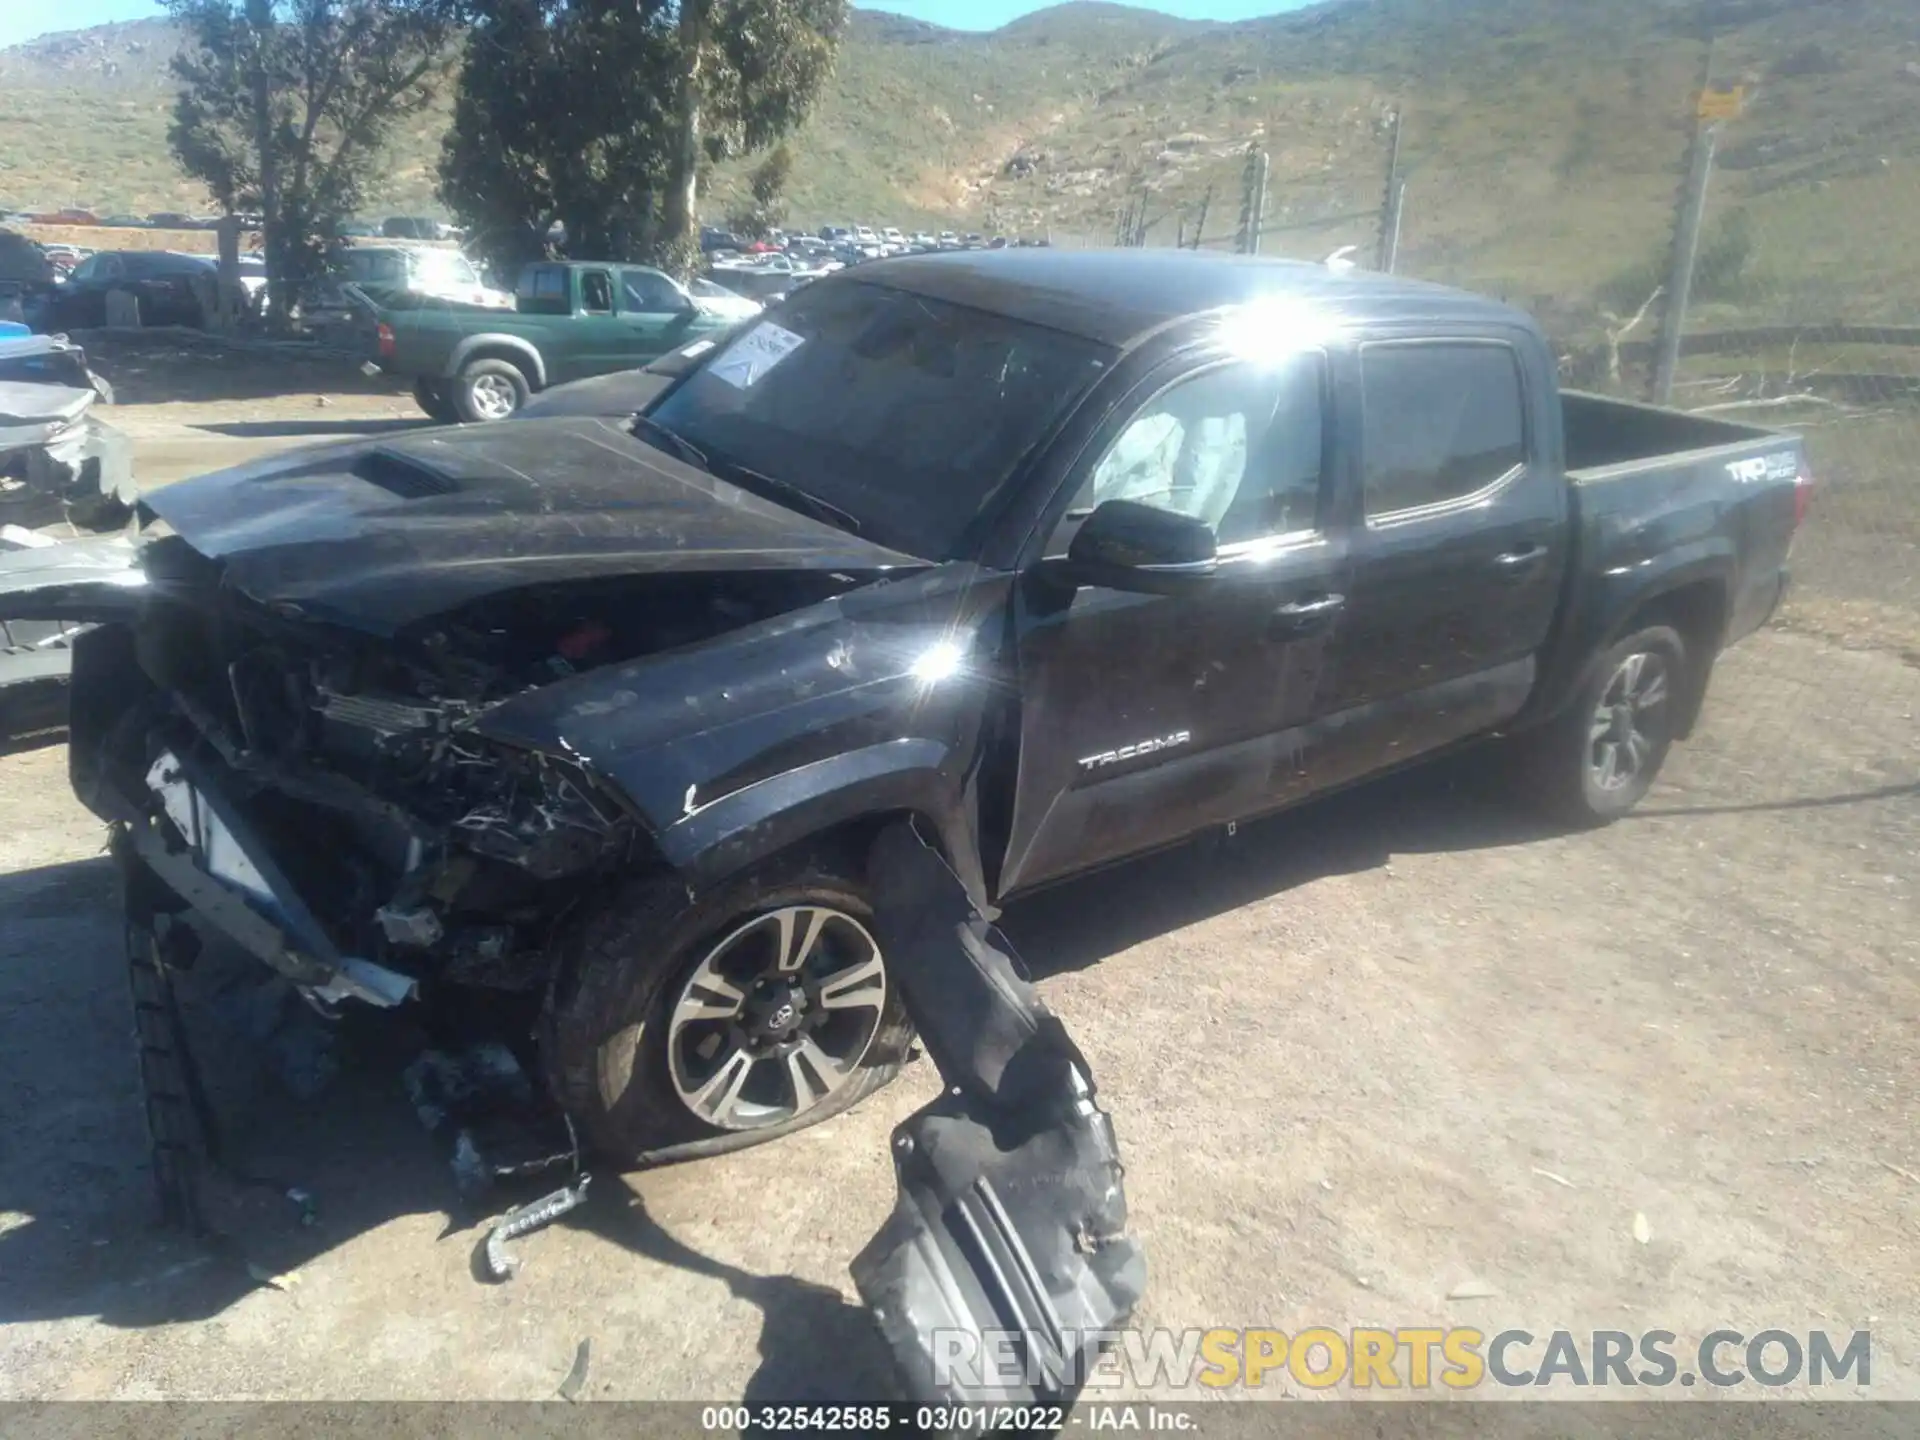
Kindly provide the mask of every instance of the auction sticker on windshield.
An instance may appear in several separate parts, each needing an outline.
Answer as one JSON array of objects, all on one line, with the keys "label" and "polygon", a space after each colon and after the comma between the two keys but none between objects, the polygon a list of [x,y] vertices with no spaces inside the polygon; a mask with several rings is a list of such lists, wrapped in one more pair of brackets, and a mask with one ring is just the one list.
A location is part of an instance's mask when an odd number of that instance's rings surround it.
[{"label": "auction sticker on windshield", "polygon": [[803,343],[805,338],[770,322],[762,322],[735,342],[709,365],[707,373],[737,388],[750,388]]}]

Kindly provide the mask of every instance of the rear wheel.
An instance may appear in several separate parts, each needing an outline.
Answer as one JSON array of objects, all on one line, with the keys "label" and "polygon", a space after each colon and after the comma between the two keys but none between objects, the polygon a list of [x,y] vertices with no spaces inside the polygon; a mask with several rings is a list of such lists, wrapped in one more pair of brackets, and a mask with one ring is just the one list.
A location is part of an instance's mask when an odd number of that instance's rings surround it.
[{"label": "rear wheel", "polygon": [[417,404],[428,417],[440,423],[452,424],[459,422],[460,416],[443,383],[420,378],[414,383],[413,394]]},{"label": "rear wheel", "polygon": [[803,1128],[849,1108],[894,1077],[911,1033],[885,957],[871,931],[871,910],[858,885],[818,865],[798,865],[743,877],[690,904],[683,884],[667,876],[638,881],[583,918],[560,943],[560,976],[542,1032],[548,1079],[564,1105],[602,1148],[625,1160],[688,1141],[736,1149]]},{"label": "rear wheel", "polygon": [[1624,638],[1608,650],[1582,694],[1561,718],[1531,738],[1530,778],[1539,797],[1560,817],[1582,825],[1603,825],[1631,811],[1650,790],[1670,750],[1681,691],[1686,682],[1688,660],[1685,639],[1669,626],[1652,626]]},{"label": "rear wheel", "polygon": [[507,419],[525,403],[530,395],[530,387],[525,376],[517,366],[507,360],[479,359],[468,363],[451,384],[451,399],[460,419],[473,424]]}]

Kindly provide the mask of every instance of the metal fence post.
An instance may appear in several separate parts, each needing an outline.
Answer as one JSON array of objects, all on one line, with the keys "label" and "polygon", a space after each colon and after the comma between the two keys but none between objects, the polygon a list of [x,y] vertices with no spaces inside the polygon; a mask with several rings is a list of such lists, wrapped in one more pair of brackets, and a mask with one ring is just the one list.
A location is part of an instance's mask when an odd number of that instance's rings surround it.
[{"label": "metal fence post", "polygon": [[1408,182],[1401,178],[1396,184],[1390,198],[1388,217],[1383,233],[1384,251],[1380,268],[1384,273],[1391,274],[1396,273],[1404,210],[1404,202]]},{"label": "metal fence post", "polygon": [[1667,405],[1670,401],[1679,359],[1704,217],[1707,193],[1717,141],[1717,125],[1700,125],[1696,132],[1687,182],[1676,229],[1653,384],[1653,403]]},{"label": "metal fence post", "polygon": [[1683,340],[1720,121],[1739,110],[1741,91],[1736,87],[1723,94],[1713,89],[1714,42],[1710,37],[1702,60],[1700,86],[1694,97],[1693,132],[1687,177],[1680,201],[1665,290],[1666,295],[1652,381],[1651,400],[1660,406],[1670,403]]},{"label": "metal fence post", "polygon": [[1377,233],[1376,268],[1385,273],[1392,273],[1398,245],[1400,199],[1403,191],[1403,183],[1400,177],[1400,154],[1403,108],[1396,105],[1392,115],[1386,178]]}]

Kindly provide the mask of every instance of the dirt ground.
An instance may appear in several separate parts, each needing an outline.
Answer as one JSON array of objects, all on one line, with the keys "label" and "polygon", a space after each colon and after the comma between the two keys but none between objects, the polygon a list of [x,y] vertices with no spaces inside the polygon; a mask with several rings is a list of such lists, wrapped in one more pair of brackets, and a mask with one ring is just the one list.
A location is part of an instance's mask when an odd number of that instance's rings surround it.
[{"label": "dirt ground", "polygon": [[[1920,690],[1920,669],[1894,647],[1846,649],[1814,634],[1769,630],[1724,657],[1702,727],[1638,815],[1597,834],[1542,832],[1455,765],[1418,772],[1033,898],[1005,925],[1093,1065],[1124,1147],[1129,1197],[1152,1271],[1141,1325],[1601,1329],[1873,1331],[1872,1397],[1920,1399]],[[588,1394],[600,1398],[825,1398],[887,1394],[888,1368],[845,1271],[893,1202],[886,1134],[938,1084],[924,1062],[857,1112],[743,1156],[598,1181],[589,1206],[520,1246],[526,1269],[510,1286],[478,1285],[470,1267],[479,1232],[401,1093],[405,1038],[358,1038],[359,1064],[317,1100],[295,1100],[264,1080],[239,1044],[225,1104],[236,1160],[313,1193],[315,1225],[273,1195],[253,1203],[236,1245],[208,1253],[153,1227],[112,885],[99,826],[71,799],[56,746],[0,761],[0,1203],[0,1398],[550,1398],[590,1339]],[[277,396],[192,393],[176,365],[141,376],[113,370],[149,483],[328,435],[413,423],[411,401],[369,384]],[[1275,1375],[1260,1395],[1304,1394]]]},{"label": "dirt ground", "polygon": [[280,354],[230,353],[192,332],[170,331],[130,337],[105,334],[81,334],[92,367],[113,385],[116,403],[102,417],[135,438],[138,482],[149,488],[298,446],[400,431],[428,424],[406,388],[386,376],[364,376],[351,361],[339,358],[290,359]]}]

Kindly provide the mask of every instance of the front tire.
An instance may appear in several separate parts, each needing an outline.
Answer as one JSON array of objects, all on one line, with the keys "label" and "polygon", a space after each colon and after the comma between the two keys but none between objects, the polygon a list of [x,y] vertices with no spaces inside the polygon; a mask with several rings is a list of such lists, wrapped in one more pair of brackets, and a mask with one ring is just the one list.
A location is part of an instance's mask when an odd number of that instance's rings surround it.
[{"label": "front tire", "polygon": [[1671,749],[1678,710],[1689,672],[1686,641],[1668,626],[1650,626],[1620,640],[1601,658],[1592,678],[1562,716],[1532,737],[1529,776],[1537,796],[1561,819],[1582,827],[1608,824],[1631,811],[1651,789]]},{"label": "front tire", "polygon": [[557,982],[541,1030],[549,1086],[598,1148],[629,1163],[666,1148],[697,1142],[710,1151],[741,1148],[793,1132],[847,1110],[894,1078],[912,1035],[884,956],[872,938],[870,906],[860,885],[817,863],[751,873],[691,902],[684,884],[666,875],[637,880],[579,918],[559,940]]},{"label": "front tire", "polygon": [[451,384],[451,399],[460,419],[469,423],[485,423],[510,418],[529,399],[531,391],[527,378],[519,368],[508,360],[480,359],[468,363]]}]

